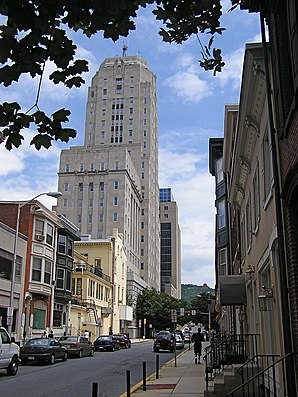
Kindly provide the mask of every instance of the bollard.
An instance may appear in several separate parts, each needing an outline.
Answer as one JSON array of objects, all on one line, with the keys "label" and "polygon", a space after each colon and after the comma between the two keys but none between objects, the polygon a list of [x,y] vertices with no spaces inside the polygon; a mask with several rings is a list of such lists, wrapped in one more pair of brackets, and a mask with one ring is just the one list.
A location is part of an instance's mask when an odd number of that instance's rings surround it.
[{"label": "bollard", "polygon": [[146,391],[146,362],[143,362],[143,391]]},{"label": "bollard", "polygon": [[92,386],[92,397],[97,397],[98,395],[98,383],[94,383],[93,381]]},{"label": "bollard", "polygon": [[159,379],[159,356],[157,353],[156,358],[156,379]]},{"label": "bollard", "polygon": [[127,388],[127,392],[126,396],[129,397],[131,396],[130,391],[130,370],[127,370],[126,373],[126,380]]}]

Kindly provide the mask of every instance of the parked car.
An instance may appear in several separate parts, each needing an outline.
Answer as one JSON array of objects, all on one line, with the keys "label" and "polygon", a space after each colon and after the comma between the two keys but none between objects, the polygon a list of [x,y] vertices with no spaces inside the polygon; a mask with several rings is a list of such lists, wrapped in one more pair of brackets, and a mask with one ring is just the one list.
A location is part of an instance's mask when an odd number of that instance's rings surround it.
[{"label": "parked car", "polygon": [[117,339],[120,345],[120,348],[131,348],[131,341],[127,334],[114,334],[113,336]]},{"label": "parked car", "polygon": [[120,345],[118,340],[112,335],[105,335],[98,337],[94,342],[94,347],[95,351],[111,351],[120,350]]},{"label": "parked car", "polygon": [[190,331],[184,331],[183,336],[184,334],[184,339],[186,343],[191,343],[192,336],[192,332]]},{"label": "parked car", "polygon": [[17,374],[19,361],[19,346],[15,343],[15,339],[9,335],[5,328],[0,327],[0,369],[4,369],[7,371],[7,375],[13,376]]},{"label": "parked car", "polygon": [[66,361],[68,357],[68,353],[66,348],[60,344],[59,340],[52,338],[31,338],[21,349],[20,356],[22,364],[25,365],[29,362],[33,362],[35,361],[42,362],[46,362],[53,365],[56,359],[62,359],[62,361]]},{"label": "parked car", "polygon": [[69,356],[76,356],[80,358],[84,356],[94,356],[94,347],[92,343],[87,338],[80,336],[64,336],[59,339],[59,341],[61,345],[66,347]]},{"label": "parked car", "polygon": [[175,351],[174,350],[174,337],[172,333],[168,331],[161,331],[157,333],[154,339],[154,344],[153,348],[154,352],[158,352],[160,350],[168,350],[171,352]]},{"label": "parked car", "polygon": [[181,335],[179,333],[175,333],[175,337],[176,341],[175,340],[176,345],[176,349],[183,349],[185,345],[185,342]]}]

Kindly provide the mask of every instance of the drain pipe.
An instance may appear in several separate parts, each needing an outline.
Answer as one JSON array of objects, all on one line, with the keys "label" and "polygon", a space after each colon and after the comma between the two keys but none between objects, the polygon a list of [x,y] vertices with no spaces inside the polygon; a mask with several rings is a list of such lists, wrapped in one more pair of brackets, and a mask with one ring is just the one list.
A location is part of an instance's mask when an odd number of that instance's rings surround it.
[{"label": "drain pipe", "polygon": [[[286,262],[283,222],[283,215],[281,202],[279,170],[278,163],[278,155],[276,141],[275,139],[276,133],[274,126],[273,111],[273,107],[271,95],[271,88],[269,70],[268,51],[265,30],[265,20],[264,11],[261,3],[260,12],[260,21],[265,71],[266,86],[270,133],[272,149],[272,160],[275,195],[275,204],[276,220],[278,244],[279,262],[280,300],[281,304],[284,350],[284,354],[293,353],[291,326],[289,307],[288,285],[287,281]],[[286,371],[287,373],[286,380],[288,392],[288,396],[292,397],[296,396],[295,378],[293,356],[292,354],[286,361]]]}]

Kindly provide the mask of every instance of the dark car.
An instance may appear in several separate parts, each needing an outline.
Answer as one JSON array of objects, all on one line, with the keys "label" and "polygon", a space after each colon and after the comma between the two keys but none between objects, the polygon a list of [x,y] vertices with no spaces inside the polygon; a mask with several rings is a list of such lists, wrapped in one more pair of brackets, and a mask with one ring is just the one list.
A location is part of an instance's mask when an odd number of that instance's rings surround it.
[{"label": "dark car", "polygon": [[120,350],[120,345],[118,340],[112,335],[105,335],[98,337],[94,342],[94,347],[95,351],[111,351]]},{"label": "dark car", "polygon": [[120,345],[120,348],[131,348],[131,341],[129,337],[125,334],[114,334],[113,336],[117,339]]},{"label": "dark car", "polygon": [[94,347],[93,345],[87,338],[79,336],[64,336],[59,339],[59,341],[61,345],[66,347],[69,356],[76,356],[80,358],[84,356],[93,356],[94,354]]},{"label": "dark car", "polygon": [[168,350],[171,352],[175,351],[174,350],[174,338],[172,333],[168,331],[161,331],[157,333],[154,340],[154,344],[153,348],[154,352],[158,352],[160,350]]},{"label": "dark car", "polygon": [[56,359],[62,359],[62,361],[66,361],[68,356],[67,349],[61,345],[59,341],[53,338],[33,338],[28,341],[21,349],[20,356],[22,364],[25,365],[29,362],[37,361],[42,362],[46,362],[53,365]]}]

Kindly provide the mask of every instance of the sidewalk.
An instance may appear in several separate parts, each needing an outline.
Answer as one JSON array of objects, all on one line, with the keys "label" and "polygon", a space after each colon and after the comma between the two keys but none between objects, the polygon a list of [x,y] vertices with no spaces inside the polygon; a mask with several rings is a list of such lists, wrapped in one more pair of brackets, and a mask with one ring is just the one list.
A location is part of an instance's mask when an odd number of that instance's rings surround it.
[{"label": "sidewalk", "polygon": [[[197,397],[203,397],[205,389],[205,367],[204,363],[195,365],[193,348],[189,349],[185,348],[182,352],[177,354],[176,361],[177,365],[175,368],[175,360],[173,359],[164,365],[159,371],[159,379],[156,379],[156,373],[148,377],[146,382],[147,390],[143,392],[143,383],[141,382],[133,387],[132,388],[131,397],[141,397],[139,396],[148,397],[152,396],[159,397],[169,397],[167,396],[184,397],[188,396]],[[206,342],[203,345],[203,351],[205,346]]]}]

